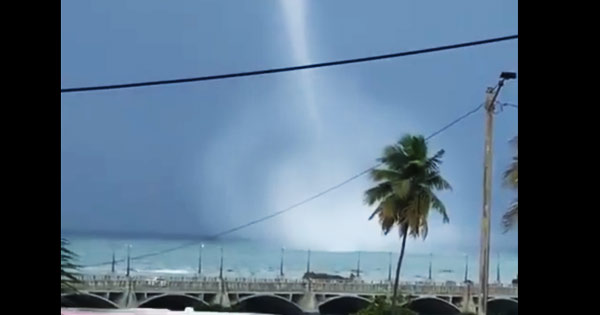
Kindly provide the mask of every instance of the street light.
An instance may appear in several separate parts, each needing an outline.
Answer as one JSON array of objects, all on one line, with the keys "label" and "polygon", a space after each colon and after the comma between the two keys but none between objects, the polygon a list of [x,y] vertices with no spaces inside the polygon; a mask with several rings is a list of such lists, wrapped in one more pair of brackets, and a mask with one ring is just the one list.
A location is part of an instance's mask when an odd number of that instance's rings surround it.
[{"label": "street light", "polygon": [[515,72],[502,72],[500,76],[500,78],[505,80],[516,79],[517,76]]}]

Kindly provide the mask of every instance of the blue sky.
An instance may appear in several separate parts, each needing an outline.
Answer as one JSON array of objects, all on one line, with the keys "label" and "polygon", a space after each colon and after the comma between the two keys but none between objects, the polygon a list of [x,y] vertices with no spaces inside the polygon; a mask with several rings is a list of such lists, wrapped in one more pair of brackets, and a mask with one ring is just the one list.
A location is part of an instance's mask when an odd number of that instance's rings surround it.
[{"label": "blue sky", "polygon": [[[173,233],[205,235],[215,233],[284,208],[372,166],[386,144],[391,144],[407,132],[427,135],[483,101],[485,88],[496,83],[500,71],[518,71],[518,40],[490,45],[367,63],[262,76],[177,85],[61,95],[61,221],[63,229]],[[63,0],[61,23],[61,87],[69,87],[167,79],[245,71],[375,55],[517,34],[517,1],[294,1],[105,1]],[[277,239],[291,247],[341,250],[397,248],[397,236],[382,236],[376,222],[366,221],[372,209],[362,204],[363,192],[371,184],[366,176],[289,213],[237,233],[240,237]],[[431,216],[429,239],[409,242],[413,250],[469,250],[478,247],[482,191],[483,140],[484,112],[479,112],[430,141],[431,150],[446,149],[442,171],[455,190],[441,194],[450,214],[451,224],[443,225],[438,215]],[[492,243],[495,248],[516,248],[517,232],[501,234],[500,218],[514,195],[501,186],[501,173],[510,162],[512,150],[507,141],[517,134],[518,111],[509,107],[496,116],[495,137]],[[498,100],[518,104],[518,79],[504,87]]]}]

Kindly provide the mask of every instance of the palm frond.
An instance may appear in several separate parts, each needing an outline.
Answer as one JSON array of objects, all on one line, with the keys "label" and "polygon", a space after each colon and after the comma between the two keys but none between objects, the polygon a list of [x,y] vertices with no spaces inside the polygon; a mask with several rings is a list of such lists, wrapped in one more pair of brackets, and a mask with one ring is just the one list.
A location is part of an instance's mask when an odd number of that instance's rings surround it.
[{"label": "palm frond", "polygon": [[[518,192],[518,136],[514,136],[516,137],[511,140],[511,144],[516,148],[516,153],[512,160],[512,162],[509,167],[504,173],[504,185]],[[504,214],[502,223],[506,232],[512,228],[517,224],[518,218],[518,197],[510,206],[507,212]]]},{"label": "palm frond", "polygon": [[518,189],[518,156],[515,156],[512,162],[509,167],[504,173],[504,185],[511,188],[516,189]]},{"label": "palm frond", "polygon": [[391,231],[393,227],[395,222],[393,218],[387,217],[380,217],[380,224],[382,228],[384,235],[386,235]]},{"label": "palm frond", "polygon": [[427,145],[424,137],[420,135],[418,136],[406,135],[399,140],[399,144],[403,149],[405,151],[407,156],[411,156],[417,159],[424,160],[427,156]]},{"label": "palm frond", "polygon": [[508,187],[515,189],[518,189],[518,136],[515,136],[510,142],[515,149],[515,154],[509,167],[504,173],[504,184]]},{"label": "palm frond", "polygon": [[429,163],[441,164],[442,162],[441,158],[444,156],[445,152],[446,151],[442,149],[438,151],[430,158],[428,160]]},{"label": "palm frond", "polygon": [[423,182],[423,183],[422,187],[433,188],[439,191],[446,190],[452,190],[452,188],[450,184],[436,172],[437,173],[429,174],[427,177]]},{"label": "palm frond", "polygon": [[506,232],[515,227],[518,221],[518,199],[515,199],[509,208],[509,210],[503,215],[503,219],[502,222]]},{"label": "palm frond", "polygon": [[382,208],[381,207],[377,207],[374,211],[369,217],[368,220],[371,220],[382,211]]},{"label": "palm frond", "polygon": [[397,219],[398,216],[399,204],[400,199],[399,199],[392,195],[384,200],[381,204],[382,212],[381,210],[380,215],[388,218]]},{"label": "palm frond", "polygon": [[391,181],[399,179],[403,178],[402,177],[402,173],[399,172],[391,169],[373,169],[370,174],[370,176],[373,180],[377,182],[382,181]]},{"label": "palm frond", "polygon": [[513,146],[518,152],[518,135],[516,136],[512,139],[510,141],[511,145],[513,145]]},{"label": "palm frond", "polygon": [[425,162],[421,160],[411,160],[410,162],[406,163],[406,164],[403,169],[402,173],[404,178],[408,178],[412,179],[418,177],[422,177],[425,172]]},{"label": "palm frond", "polygon": [[392,184],[389,182],[381,183],[374,187],[369,189],[365,192],[365,196],[364,200],[366,204],[371,205],[388,197],[393,191]]},{"label": "palm frond", "polygon": [[420,219],[419,226],[419,233],[423,240],[425,240],[427,237],[429,229],[428,228],[427,217],[423,217]]},{"label": "palm frond", "polygon": [[397,200],[393,196],[389,196],[386,200],[382,202],[380,206],[381,210],[378,214],[379,214],[379,219],[382,230],[384,234],[388,234],[390,232],[397,220],[398,215],[397,214]]},{"label": "palm frond", "polygon": [[433,192],[430,193],[431,203],[431,208],[435,209],[435,210],[443,216],[443,222],[445,223],[449,223],[449,217],[448,217],[445,205],[442,202]]},{"label": "palm frond", "polygon": [[399,235],[401,239],[405,233],[405,231],[408,232],[409,228],[408,224],[405,222],[398,222],[397,225],[398,225]]},{"label": "palm frond", "polygon": [[394,146],[389,146],[384,149],[383,157],[380,158],[379,161],[386,164],[389,169],[396,170],[401,170],[405,164],[409,161],[408,157],[401,146],[396,145]]},{"label": "palm frond", "polygon": [[76,265],[73,261],[77,259],[77,255],[66,247],[70,244],[67,239],[61,238],[61,292],[72,291],[77,291],[74,285],[80,282],[77,277],[78,275],[77,270],[80,266]]},{"label": "palm frond", "polygon": [[439,170],[439,165],[443,163],[442,162],[441,158],[442,158],[445,152],[444,150],[439,150],[435,155],[425,161],[425,167],[427,171],[434,172],[440,171]]},{"label": "palm frond", "polygon": [[396,197],[401,198],[408,198],[411,190],[411,181],[409,180],[399,180],[392,183],[392,192],[394,193]]}]

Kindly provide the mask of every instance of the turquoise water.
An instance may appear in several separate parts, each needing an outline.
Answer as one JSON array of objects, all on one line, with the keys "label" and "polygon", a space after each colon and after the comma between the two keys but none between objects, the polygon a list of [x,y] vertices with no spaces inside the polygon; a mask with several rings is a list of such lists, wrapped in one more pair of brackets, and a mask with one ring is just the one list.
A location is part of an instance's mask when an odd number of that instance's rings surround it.
[{"label": "turquoise water", "polygon": [[[202,256],[203,276],[219,276],[220,248],[223,247],[224,259],[224,276],[232,278],[241,277],[273,278],[279,275],[281,255],[281,247],[256,241],[221,241],[217,242],[203,242]],[[129,240],[121,240],[97,238],[78,238],[70,237],[70,248],[79,255],[78,263],[84,266],[111,261],[113,250],[117,260],[126,258],[127,244],[131,244],[131,256],[133,257],[190,243],[186,241],[141,239]],[[420,281],[428,278],[430,260],[432,265],[432,279],[437,282],[452,281],[461,282],[464,278],[466,257],[464,253],[448,254],[417,255],[407,252],[402,266],[401,281]],[[131,261],[132,275],[192,275],[197,273],[200,248],[198,244],[161,255]],[[359,252],[339,252],[311,251],[311,271],[348,276],[357,268]],[[377,252],[361,251],[360,256],[360,265],[361,277],[367,281],[378,281],[388,279],[389,252]],[[501,253],[490,258],[490,281],[495,283],[497,276],[497,263],[500,262],[500,279],[502,283],[509,283],[516,277],[518,269],[518,257],[516,253]],[[289,248],[284,251],[284,275],[289,278],[300,278],[307,269],[307,250]],[[479,259],[477,253],[468,254],[469,278],[477,283]],[[108,273],[111,269],[110,263],[102,266],[85,267],[81,270],[86,273]],[[123,262],[116,263],[116,272],[125,273],[127,265]],[[396,251],[392,255],[393,269],[399,255]]]}]

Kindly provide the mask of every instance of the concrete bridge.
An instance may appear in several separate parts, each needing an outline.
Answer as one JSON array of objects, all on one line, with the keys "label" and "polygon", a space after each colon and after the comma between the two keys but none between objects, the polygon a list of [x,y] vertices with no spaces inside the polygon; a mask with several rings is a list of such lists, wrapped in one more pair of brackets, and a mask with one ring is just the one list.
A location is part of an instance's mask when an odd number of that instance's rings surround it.
[{"label": "concrete bridge", "polygon": [[[387,281],[381,282],[315,280],[223,278],[183,277],[157,278],[108,276],[82,276],[82,282],[79,286],[80,294],[64,294],[61,299],[63,305],[71,307],[112,308],[165,308],[173,310],[182,310],[188,306],[201,309],[209,306],[234,307],[244,311],[251,312],[292,315],[307,313],[336,314],[347,314],[354,313],[367,306],[377,297],[390,298],[393,285]],[[463,312],[475,312],[478,301],[479,290],[477,286],[427,283],[401,283],[400,292],[409,299],[406,306],[421,314],[449,315]],[[513,286],[491,285],[489,291],[488,309],[490,313],[517,314],[518,304],[518,288]]]}]

